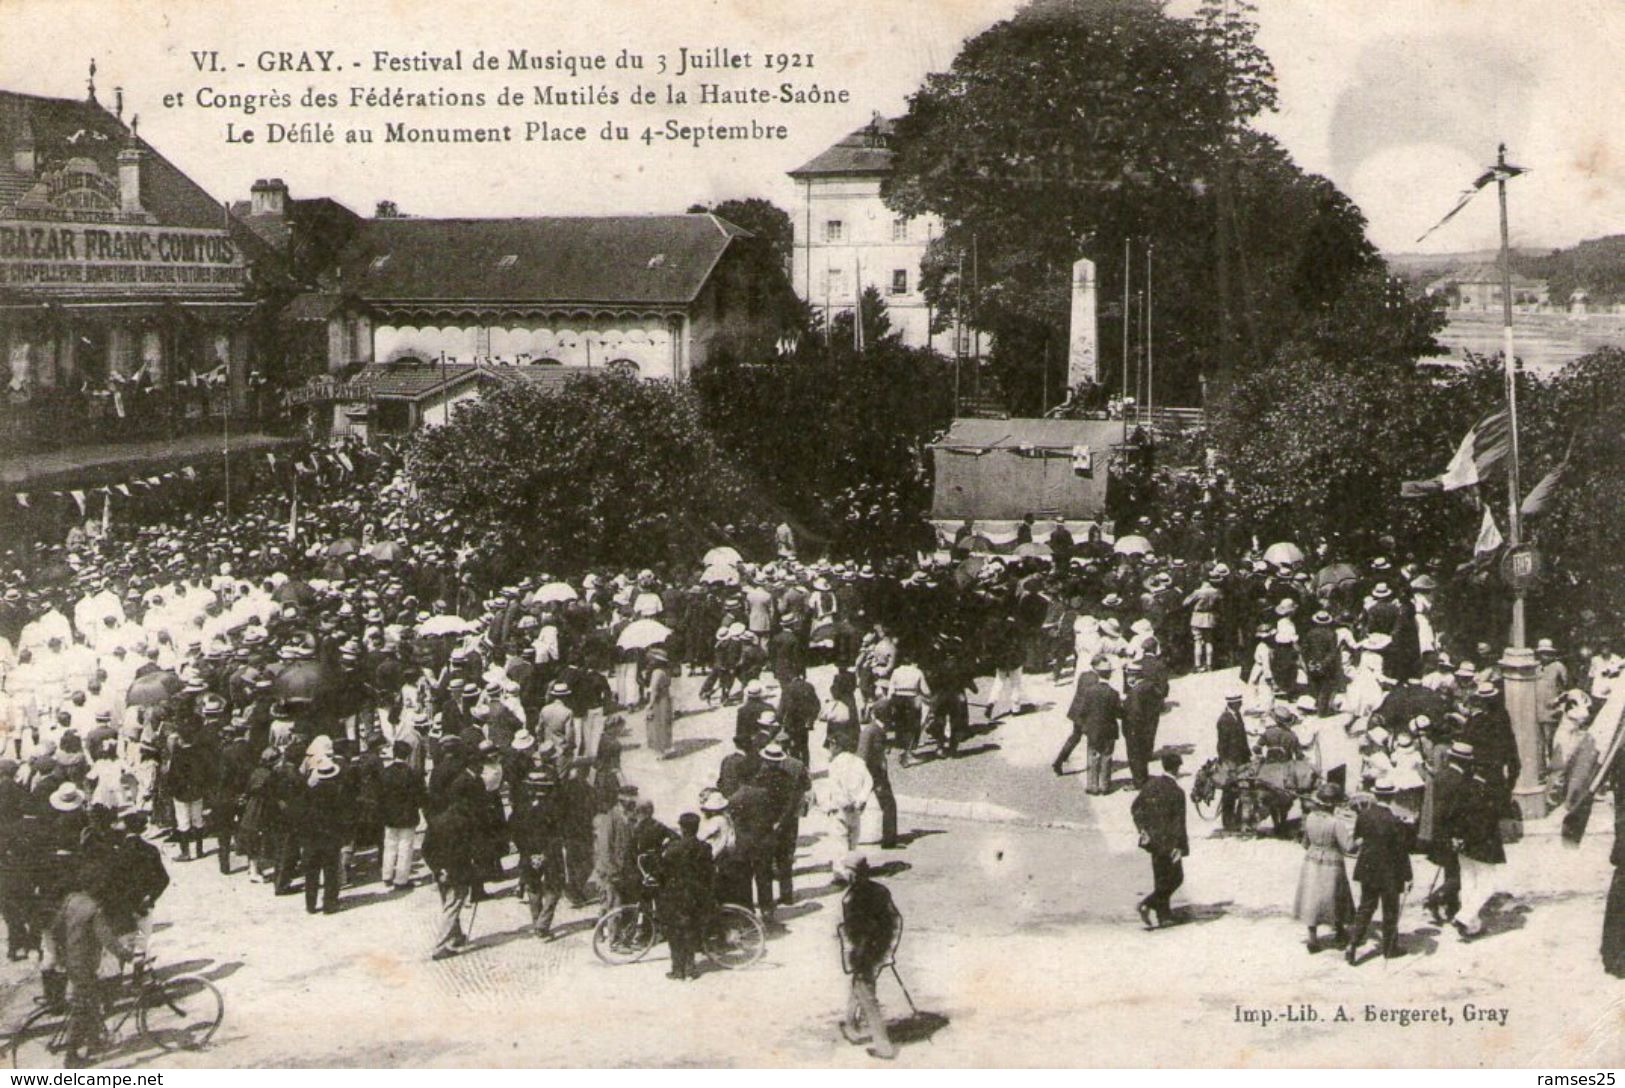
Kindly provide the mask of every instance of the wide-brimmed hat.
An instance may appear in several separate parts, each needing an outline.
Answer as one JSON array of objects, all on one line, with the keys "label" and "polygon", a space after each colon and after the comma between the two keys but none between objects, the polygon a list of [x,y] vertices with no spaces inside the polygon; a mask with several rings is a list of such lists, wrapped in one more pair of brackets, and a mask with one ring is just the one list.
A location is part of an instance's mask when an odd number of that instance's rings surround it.
[{"label": "wide-brimmed hat", "polygon": [[1115,608],[1120,607],[1123,603],[1121,596],[1116,593],[1108,593],[1102,600],[1100,605],[1104,608]]},{"label": "wide-brimmed hat", "polygon": [[760,758],[766,762],[773,763],[783,762],[786,758],[786,754],[781,746],[776,743],[768,745],[761,750],[760,754]]},{"label": "wide-brimmed hat", "polygon": [[514,734],[510,742],[510,747],[516,751],[526,751],[534,747],[536,743],[535,735],[522,728]]},{"label": "wide-brimmed hat", "polygon": [[1489,681],[1485,681],[1478,684],[1474,691],[1474,695],[1479,698],[1492,698],[1498,695],[1499,691],[1494,683]]},{"label": "wide-brimmed hat", "polygon": [[86,800],[86,796],[79,786],[69,781],[61,783],[52,794],[49,800],[51,807],[57,811],[66,812],[78,811],[84,807]]},{"label": "wide-brimmed hat", "polygon": [[718,790],[708,789],[701,793],[699,805],[702,811],[710,813],[725,811],[729,806],[728,798]]},{"label": "wide-brimmed hat", "polygon": [[571,688],[569,683],[563,680],[559,680],[552,683],[549,688],[549,694],[555,697],[561,697],[571,695]]},{"label": "wide-brimmed hat", "polygon": [[1463,740],[1457,740],[1452,743],[1447,754],[1452,759],[1464,762],[1472,762],[1476,758],[1473,744]]},{"label": "wide-brimmed hat", "polygon": [[1392,590],[1386,582],[1378,582],[1371,591],[1372,598],[1380,600],[1388,598],[1392,596]]},{"label": "wide-brimmed hat", "polygon": [[1557,654],[1557,649],[1552,639],[1548,638],[1541,638],[1535,647],[1535,652],[1538,654],[1542,653]]},{"label": "wide-brimmed hat", "polygon": [[332,779],[340,773],[340,769],[336,762],[329,756],[323,754],[312,767],[313,774],[316,778],[324,780]]},{"label": "wide-brimmed hat", "polygon": [[1320,609],[1311,616],[1311,623],[1315,625],[1325,626],[1334,624],[1334,619],[1330,612],[1324,609]]}]

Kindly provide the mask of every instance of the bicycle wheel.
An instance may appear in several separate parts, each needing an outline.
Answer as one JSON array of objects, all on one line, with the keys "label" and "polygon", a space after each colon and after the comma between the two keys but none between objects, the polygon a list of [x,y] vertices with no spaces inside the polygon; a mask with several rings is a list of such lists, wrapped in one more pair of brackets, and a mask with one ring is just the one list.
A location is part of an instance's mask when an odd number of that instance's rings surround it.
[{"label": "bicycle wheel", "polygon": [[747,967],[759,961],[765,953],[766,937],[764,928],[754,913],[737,905],[727,904],[720,907],[713,922],[707,929],[702,940],[702,950],[710,961],[720,967],[731,970]]},{"label": "bicycle wheel", "polygon": [[183,975],[150,985],[143,991],[138,1012],[137,1029],[145,1040],[166,1050],[199,1050],[210,1041],[224,1017],[223,997],[210,981],[195,975]]},{"label": "bicycle wheel", "polygon": [[614,909],[600,919],[593,932],[593,946],[595,954],[605,963],[613,966],[632,963],[642,959],[654,945],[656,935],[652,916],[636,904],[627,904]]},{"label": "bicycle wheel", "polygon": [[60,1056],[65,1049],[68,1027],[67,1013],[63,1010],[40,1008],[33,1012],[8,1039],[6,1044],[7,1056],[12,1068],[26,1069],[47,1068],[61,1064]]}]

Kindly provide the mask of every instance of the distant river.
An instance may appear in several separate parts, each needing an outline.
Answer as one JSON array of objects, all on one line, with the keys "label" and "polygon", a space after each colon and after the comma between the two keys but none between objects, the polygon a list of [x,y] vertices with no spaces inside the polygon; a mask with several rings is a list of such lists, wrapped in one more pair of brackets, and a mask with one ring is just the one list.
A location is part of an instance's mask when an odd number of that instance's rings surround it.
[{"label": "distant river", "polygon": [[[1544,372],[1555,371],[1570,361],[1604,346],[1625,346],[1625,317],[1618,315],[1595,315],[1581,321],[1557,314],[1519,314],[1514,315],[1515,352],[1530,370]],[[1484,314],[1451,314],[1449,322],[1438,338],[1458,360],[1466,349],[1485,357],[1499,354],[1502,346],[1502,328],[1499,316]]]}]

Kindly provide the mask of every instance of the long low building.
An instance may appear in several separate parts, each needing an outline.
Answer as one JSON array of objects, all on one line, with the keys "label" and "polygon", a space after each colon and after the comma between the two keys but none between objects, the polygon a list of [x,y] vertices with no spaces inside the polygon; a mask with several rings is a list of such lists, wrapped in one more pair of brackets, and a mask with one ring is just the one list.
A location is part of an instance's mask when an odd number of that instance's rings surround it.
[{"label": "long low building", "polygon": [[365,220],[342,251],[322,290],[293,300],[288,315],[327,326],[327,378],[292,393],[294,402],[313,405],[308,424],[315,433],[398,433],[445,419],[444,402],[461,398],[499,373],[617,367],[651,379],[684,380],[724,343],[752,351],[771,348],[775,334],[767,287],[758,280],[749,247],[761,244],[749,232],[711,214],[645,216],[427,219],[392,217]]}]

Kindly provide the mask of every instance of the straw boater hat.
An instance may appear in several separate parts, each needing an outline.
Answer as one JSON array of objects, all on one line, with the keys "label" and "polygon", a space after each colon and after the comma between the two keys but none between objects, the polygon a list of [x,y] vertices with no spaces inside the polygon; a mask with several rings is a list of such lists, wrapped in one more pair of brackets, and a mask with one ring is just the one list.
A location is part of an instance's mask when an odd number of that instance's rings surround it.
[{"label": "straw boater hat", "polygon": [[78,811],[84,807],[86,796],[79,786],[69,780],[60,784],[50,797],[49,802],[53,809],[62,812],[69,812]]},{"label": "straw boater hat", "polygon": [[786,754],[780,745],[774,743],[766,746],[760,753],[761,760],[771,763],[783,762],[786,758]]},{"label": "straw boater hat", "polygon": [[728,798],[718,790],[711,787],[701,792],[699,804],[702,811],[709,813],[725,811],[729,806]]},{"label": "straw boater hat", "polygon": [[1371,592],[1372,598],[1379,600],[1386,599],[1392,596],[1392,591],[1387,582],[1380,582],[1375,585]]},{"label": "straw boater hat", "polygon": [[559,698],[567,696],[571,694],[571,688],[568,682],[563,680],[557,680],[549,687],[549,694],[555,698]]},{"label": "straw boater hat", "polygon": [[1474,746],[1469,742],[1462,740],[1453,741],[1448,751],[1449,758],[1464,763],[1473,762],[1475,758]]}]

